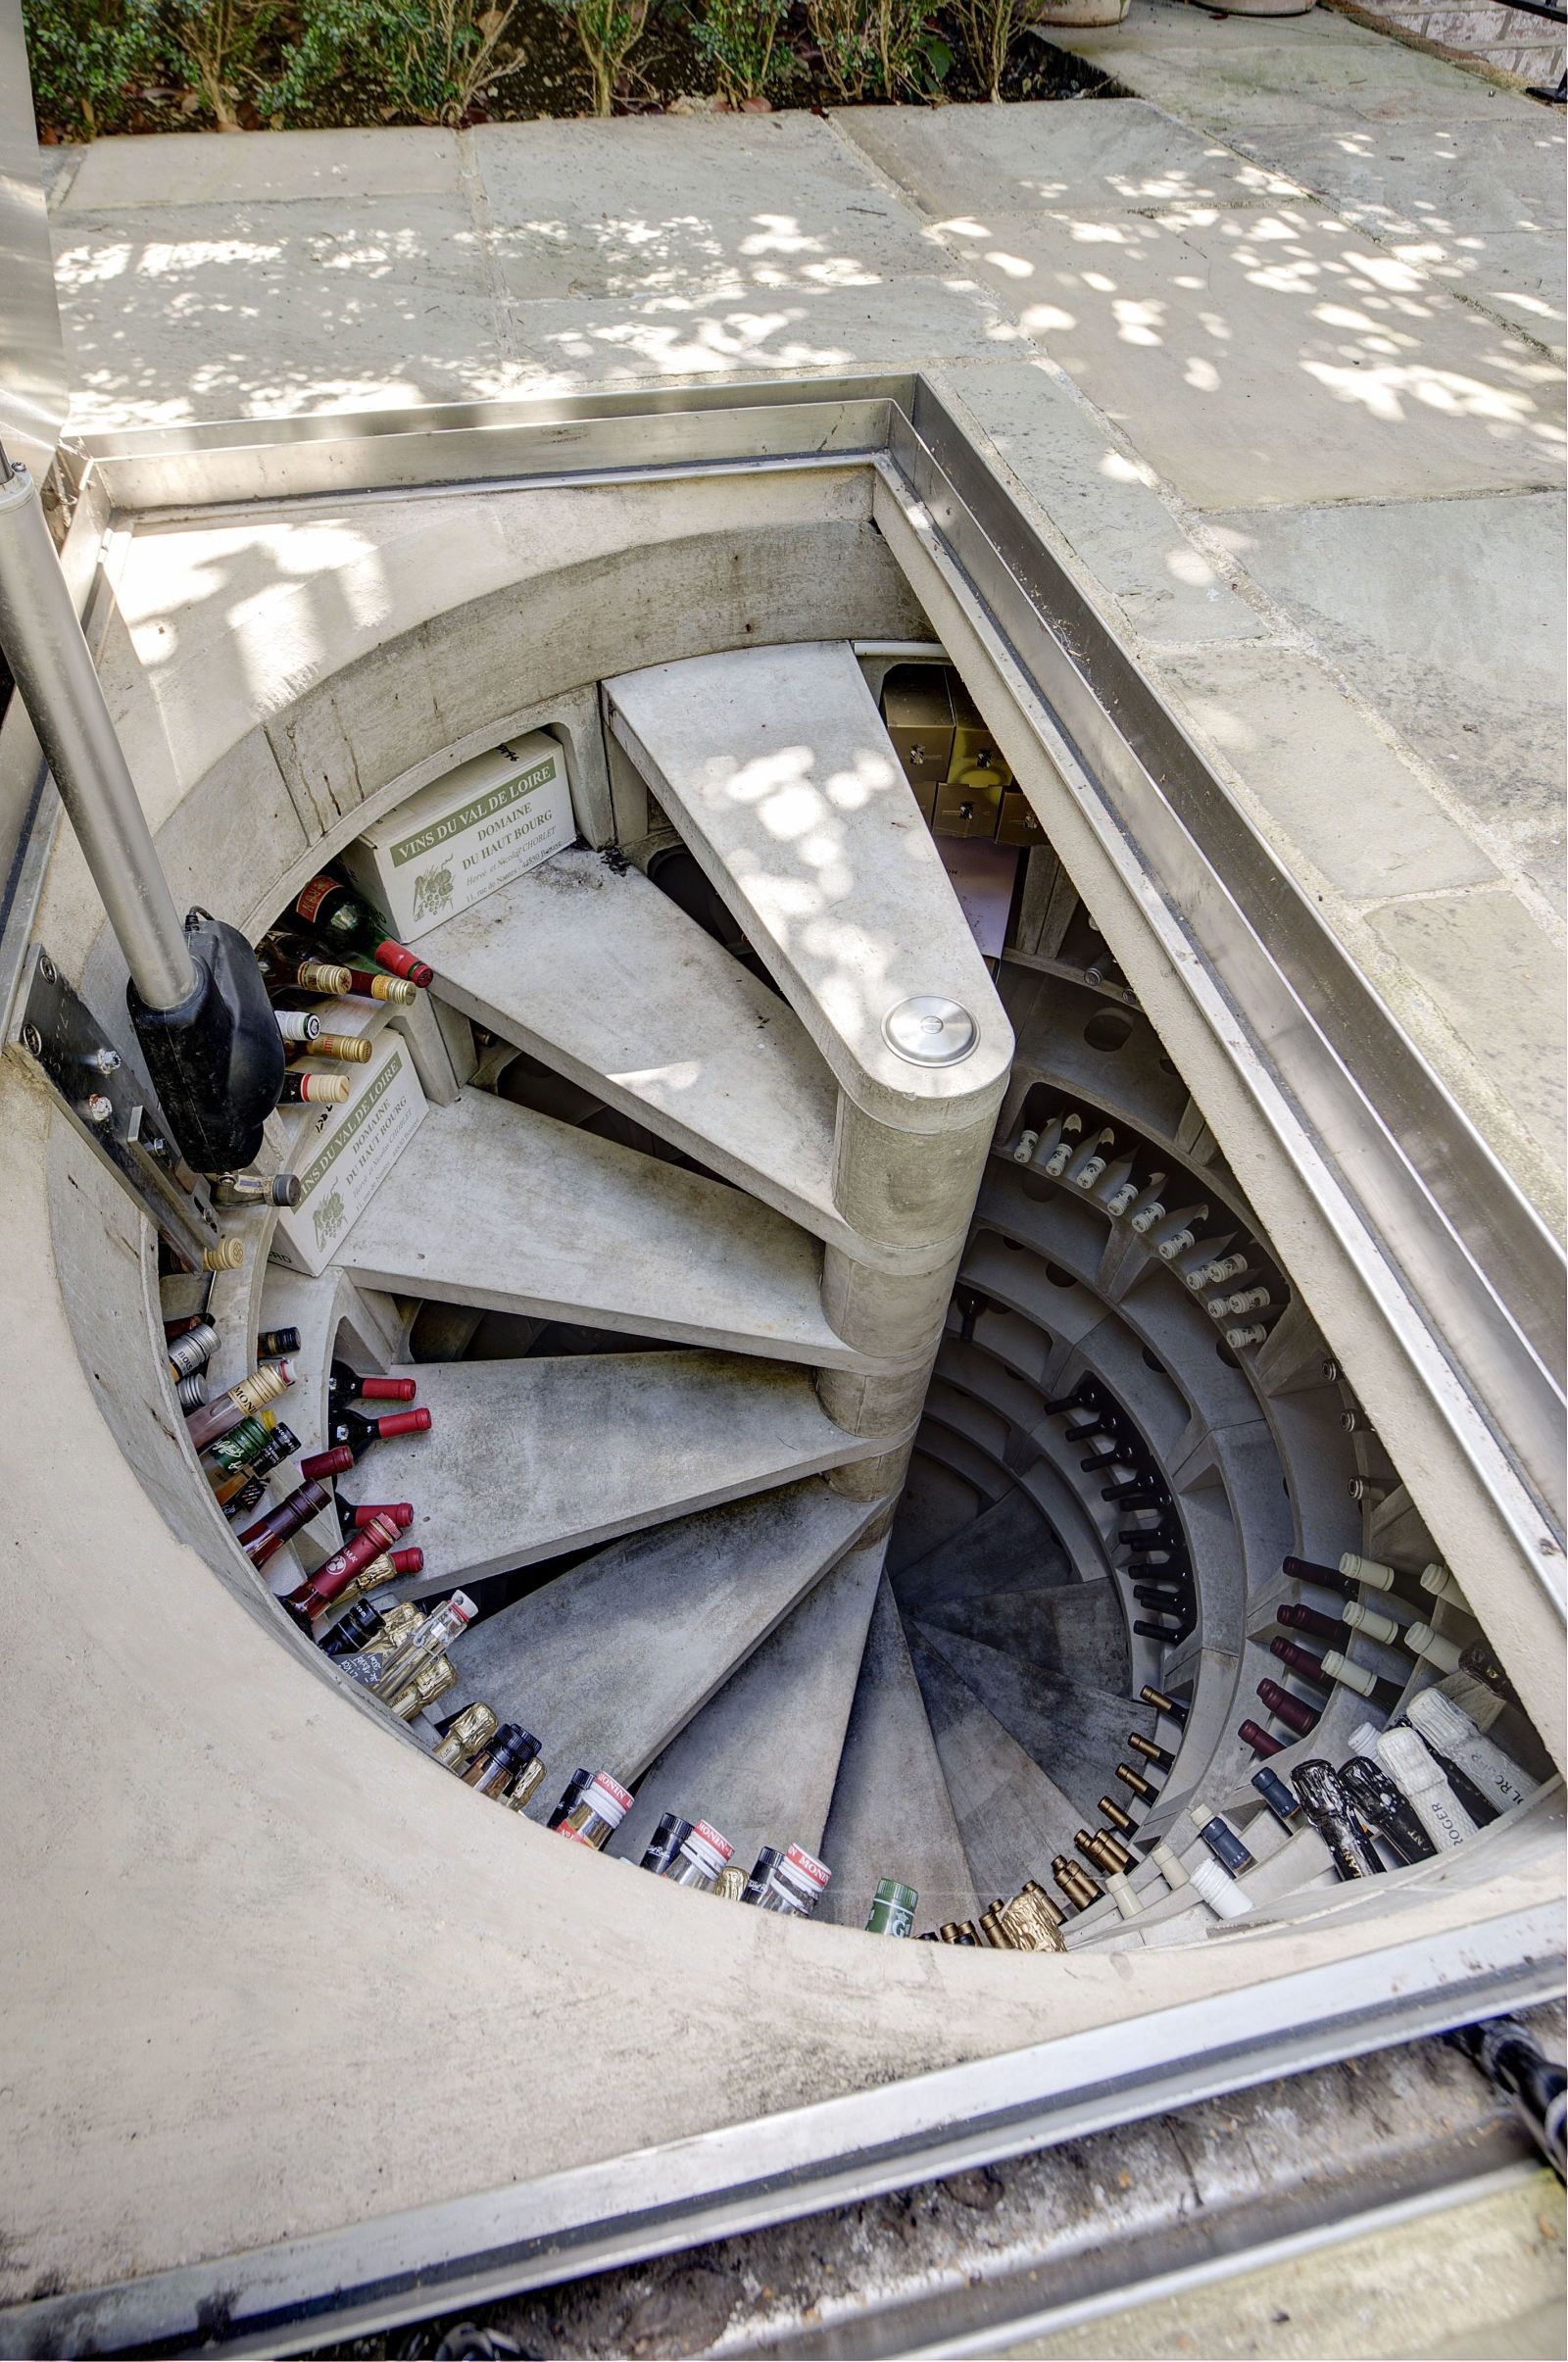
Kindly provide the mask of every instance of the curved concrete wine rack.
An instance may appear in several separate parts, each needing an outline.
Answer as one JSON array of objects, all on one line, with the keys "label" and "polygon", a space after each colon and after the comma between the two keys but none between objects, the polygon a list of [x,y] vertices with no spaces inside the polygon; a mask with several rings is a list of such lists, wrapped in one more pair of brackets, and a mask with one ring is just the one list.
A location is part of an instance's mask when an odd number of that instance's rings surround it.
[{"label": "curved concrete wine rack", "polygon": [[[248,1258],[214,1286],[216,1386],[250,1366],[257,1327],[296,1322],[305,1337],[288,1423],[317,1445],[330,1356],[417,1369],[432,1434],[379,1450],[372,1490],[420,1503],[418,1596],[492,1583],[451,1694],[523,1707],[552,1766],[541,1808],[579,1759],[642,1782],[622,1852],[664,1806],[708,1813],[737,1841],[818,1845],[838,1874],[822,1925],[796,1925],[669,1890],[478,1801],[291,1628],[273,1602],[336,1539],[310,1529],[259,1579],[209,1497],[163,1371],[157,1239],[37,1086],[5,1061],[10,1487],[21,1545],[11,1735],[30,1768],[24,1825],[9,2299],[40,2350],[264,2322],[313,2297],[355,2322],[429,2307],[431,2286],[507,2285],[868,2189],[1464,2014],[1466,1999],[1545,1991],[1560,1880],[1555,1785],[1455,1856],[1340,1887],[1315,1835],[1283,1838],[1257,1802],[1238,1726],[1265,1673],[1315,1701],[1266,1647],[1288,1581],[1281,1558],[1449,1559],[1548,1742],[1558,1694],[1549,1598],[1522,1574],[1525,1486],[1452,1445],[1465,1405],[1411,1378],[1424,1348],[1356,1248],[1332,1160],[1284,1151],[1292,1113],[1196,948],[1181,949],[1147,848],[1093,819],[1082,771],[965,565],[960,516],[920,494],[880,388],[807,420],[714,408],[705,460],[652,446],[620,480],[518,480],[541,454],[512,418],[385,439],[379,488],[338,489],[331,443],[208,457],[230,505],[196,510],[173,445],[101,455],[100,480],[123,516],[100,666],[176,894],[258,934],[324,860],[453,763],[537,726],[565,744],[580,847],[420,942],[437,983],[405,1031],[431,1111],[411,1155],[318,1281],[268,1264],[270,1212],[234,1216]],[[1195,1803],[1226,1811],[1258,1854],[1252,1914],[1223,1928],[1143,1864],[1136,1921],[1103,1900],[1070,1923],[1064,1958],[891,1943],[858,1934],[874,1878],[898,1874],[960,1918],[1071,1849],[1132,1729],[1176,1756],[1139,1830],[1192,1850]],[[948,893],[864,685],[892,650],[942,646],[960,667],[1045,825],[994,981]],[[1157,1462],[1197,1575],[1197,1616],[1173,1647],[1141,1635],[1116,1506],[1047,1405],[1093,1378]],[[1204,1250],[1163,1257],[1105,1184],[1043,1179],[1013,1153],[1044,1113],[1069,1109],[1203,1218]],[[57,840],[32,932],[122,1034],[122,975],[70,837]],[[886,1055],[882,1003],[919,990],[962,1001],[981,1048],[934,1082]],[[644,878],[639,862],[678,839],[696,853],[776,993]],[[1233,1246],[1273,1299],[1262,1344],[1231,1349],[1190,1273]],[[1276,1759],[1342,1754],[1363,1701],[1337,1690],[1315,1732]],[[1148,1682],[1192,1701],[1185,1732],[1134,1700]],[[269,1156],[289,1162],[300,1124],[273,1118]]]}]

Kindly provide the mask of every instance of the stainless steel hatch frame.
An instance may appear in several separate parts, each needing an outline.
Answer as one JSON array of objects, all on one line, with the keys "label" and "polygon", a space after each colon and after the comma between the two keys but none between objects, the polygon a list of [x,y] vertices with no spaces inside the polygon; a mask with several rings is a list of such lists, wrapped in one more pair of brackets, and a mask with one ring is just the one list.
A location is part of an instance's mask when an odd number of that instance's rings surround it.
[{"label": "stainless steel hatch frame", "polygon": [[[1231,1105],[1309,1211],[1311,1252],[1403,1391],[1405,1423],[1490,1550],[1489,1598],[1507,1593],[1519,1653],[1558,1654],[1564,1614],[1561,1344],[1565,1260],[1548,1231],[1161,699],[927,381],[914,375],[824,378],[126,431],[85,444],[68,562],[84,604],[111,596],[100,561],[117,531],[163,521],[551,485],[848,467],[874,474],[873,514],[1001,738],[1054,783],[1048,826],[1088,900],[1157,946],[1169,984],[1151,1015],[1183,1064],[1183,1031],[1225,1061]],[[1244,1998],[1156,2013],[1105,2033],[973,2064],[418,2214],[0,2315],[21,2351],[80,2350],[192,2336],[233,2351],[285,2351],[887,2190],[1553,1994],[1564,1978],[1558,1914],[1544,1905],[1413,1942],[1369,1916],[1361,1960],[1252,1988]],[[30,733],[12,710],[0,747],[0,994],[9,1002],[57,815]]]}]

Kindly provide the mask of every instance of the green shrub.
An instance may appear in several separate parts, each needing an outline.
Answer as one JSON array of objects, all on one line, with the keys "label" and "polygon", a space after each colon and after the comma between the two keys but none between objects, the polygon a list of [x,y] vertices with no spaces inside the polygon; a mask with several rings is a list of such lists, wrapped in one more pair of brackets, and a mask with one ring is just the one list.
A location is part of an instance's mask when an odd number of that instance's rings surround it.
[{"label": "green shrub", "polygon": [[278,12],[277,0],[163,0],[163,21],[171,59],[195,74],[195,88],[202,110],[212,116],[220,129],[237,130],[242,126],[235,107],[242,96],[263,96],[262,60]]},{"label": "green shrub", "polygon": [[731,104],[763,96],[794,78],[798,67],[792,54],[775,46],[789,14],[789,0],[703,0],[693,28],[697,48],[711,63],[719,91]]},{"label": "green shrub", "polygon": [[616,80],[628,55],[644,30],[651,0],[548,0],[553,10],[571,25],[591,74],[595,114],[603,116],[611,115]]},{"label": "green shrub", "polygon": [[24,21],[34,99],[40,119],[65,133],[87,137],[122,127],[130,114],[137,83],[157,75],[162,48],[155,0],[24,0]]},{"label": "green shrub", "polygon": [[932,30],[936,0],[806,0],[808,23],[822,59],[824,76],[837,96],[854,102],[869,95],[896,99],[909,91],[931,87],[942,80],[952,56]]},{"label": "green shrub", "polygon": [[952,14],[974,74],[987,97],[994,102],[1000,99],[1002,78],[1012,47],[1029,20],[1028,0],[953,0]]},{"label": "green shrub", "polygon": [[480,0],[313,0],[302,17],[299,37],[285,47],[282,72],[259,103],[267,114],[289,121],[342,121],[341,101],[345,92],[383,120],[399,118],[433,124],[461,125],[480,91],[520,65],[513,26],[518,0],[488,6]]}]

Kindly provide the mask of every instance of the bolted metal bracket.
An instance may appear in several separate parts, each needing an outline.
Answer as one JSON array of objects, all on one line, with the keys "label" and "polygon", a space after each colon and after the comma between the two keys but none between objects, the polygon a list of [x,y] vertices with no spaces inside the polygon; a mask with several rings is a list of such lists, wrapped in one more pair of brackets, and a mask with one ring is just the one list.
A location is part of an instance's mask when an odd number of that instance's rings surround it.
[{"label": "bolted metal bracket", "polygon": [[41,1075],[70,1121],[135,1202],[173,1255],[192,1271],[201,1271],[206,1251],[219,1244],[220,1234],[207,1184],[182,1159],[138,1066],[128,1062],[40,945],[31,945],[24,969],[7,1047]]}]

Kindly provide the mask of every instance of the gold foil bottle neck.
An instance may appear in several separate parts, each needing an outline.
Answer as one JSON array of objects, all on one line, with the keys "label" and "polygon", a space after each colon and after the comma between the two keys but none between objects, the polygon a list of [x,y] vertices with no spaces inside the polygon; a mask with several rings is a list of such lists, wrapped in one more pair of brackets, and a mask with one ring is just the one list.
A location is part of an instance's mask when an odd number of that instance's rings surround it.
[{"label": "gold foil bottle neck", "polygon": [[390,1705],[394,1717],[408,1721],[446,1693],[456,1682],[456,1672],[449,1659],[443,1655],[436,1658],[418,1672],[407,1688],[400,1692]]},{"label": "gold foil bottle neck", "polygon": [[521,1811],[546,1778],[546,1766],[542,1756],[536,1755],[522,1768],[504,1800],[510,1809]]},{"label": "gold foil bottle neck", "polygon": [[1037,1881],[1028,1880],[1021,1891],[1021,1896],[1029,1898],[1037,1911],[1042,1912],[1053,1927],[1059,1929],[1063,1923],[1063,1914],[1058,1904]]},{"label": "gold foil bottle neck", "polygon": [[460,1714],[434,1753],[434,1760],[453,1771],[465,1764],[470,1755],[488,1744],[498,1726],[498,1718],[486,1703],[476,1702]]},{"label": "gold foil bottle neck", "polygon": [[747,1881],[747,1872],[743,1869],[732,1865],[722,1870],[716,1879],[713,1891],[720,1898],[733,1901],[741,1901]]},{"label": "gold foil bottle neck", "polygon": [[1004,1949],[1016,1948],[1004,1921],[1001,1900],[982,1913],[979,1924],[981,1933],[986,1943],[994,1948]]},{"label": "gold foil bottle neck", "polygon": [[1066,1946],[1059,1931],[1059,1914],[1039,1889],[1026,1886],[1019,1894],[998,1907],[997,1916],[1013,1949],[1065,1953]]}]

